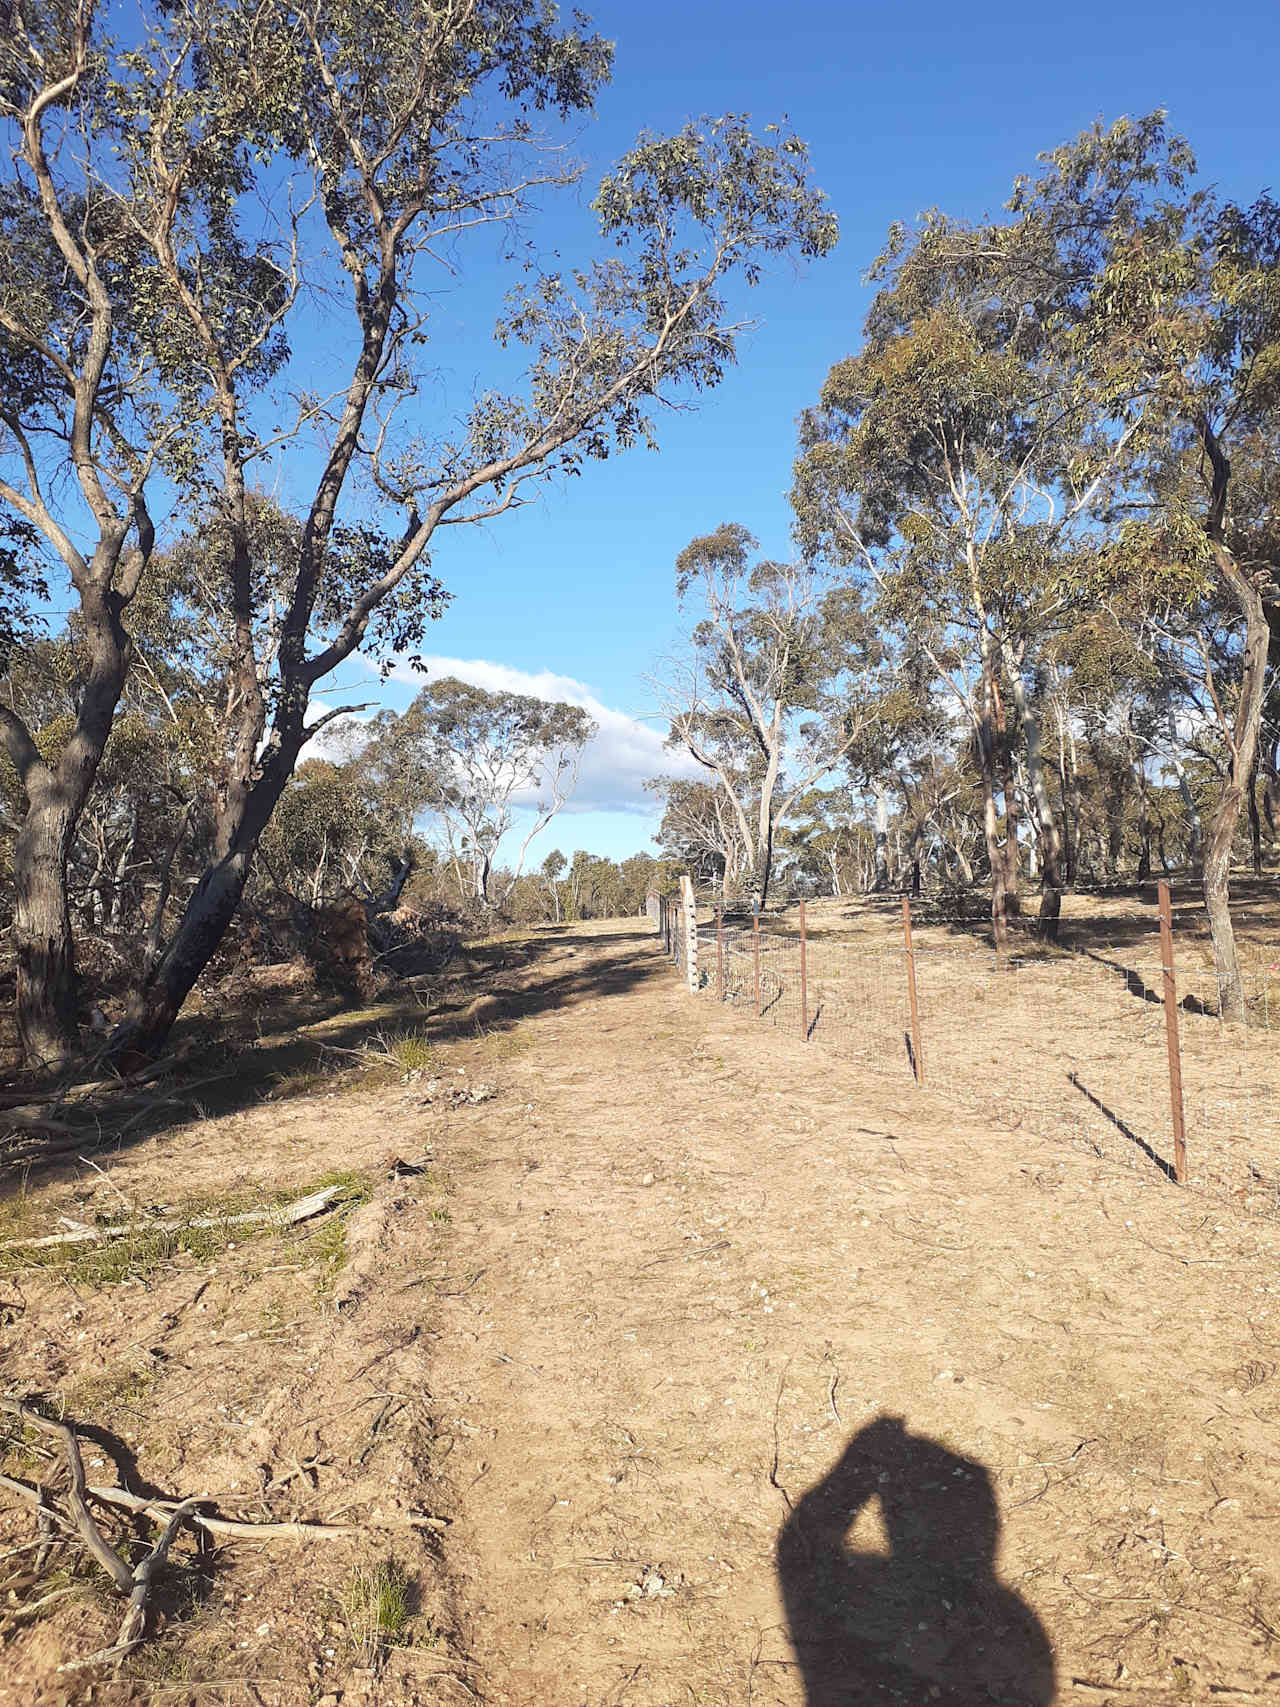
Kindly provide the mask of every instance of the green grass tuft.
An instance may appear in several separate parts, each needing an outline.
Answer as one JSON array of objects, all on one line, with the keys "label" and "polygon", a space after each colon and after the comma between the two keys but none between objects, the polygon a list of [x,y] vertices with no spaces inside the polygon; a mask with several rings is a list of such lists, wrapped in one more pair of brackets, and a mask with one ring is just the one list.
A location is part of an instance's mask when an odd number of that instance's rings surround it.
[{"label": "green grass tuft", "polygon": [[407,1029],[379,1040],[385,1053],[402,1073],[415,1072],[435,1073],[438,1069],[438,1055],[435,1047],[423,1032]]},{"label": "green grass tuft", "polygon": [[358,1565],[349,1573],[342,1586],[341,1605],[352,1643],[366,1664],[374,1664],[383,1659],[390,1648],[405,1644],[412,1610],[412,1581],[404,1568],[393,1558],[370,1566]]}]

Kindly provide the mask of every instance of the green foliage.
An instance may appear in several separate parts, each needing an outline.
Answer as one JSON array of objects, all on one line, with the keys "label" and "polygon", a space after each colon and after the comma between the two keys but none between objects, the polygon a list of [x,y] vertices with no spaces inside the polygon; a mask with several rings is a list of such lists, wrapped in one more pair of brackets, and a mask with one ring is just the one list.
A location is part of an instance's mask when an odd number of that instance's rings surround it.
[{"label": "green foliage", "polygon": [[[450,677],[426,685],[403,715],[385,713],[376,721],[367,756],[380,774],[391,779],[414,813],[431,812],[442,825],[456,869],[468,877],[459,899],[473,897],[483,905],[503,904],[520,875],[529,841],[546,826],[572,793],[583,747],[595,732],[595,725],[582,707],[502,690],[489,691]],[[534,821],[500,893],[491,890],[497,854],[513,825],[519,797],[531,797]]]},{"label": "green foliage", "polygon": [[703,858],[718,859],[726,884],[742,875],[762,898],[768,889],[774,831],[799,796],[843,762],[870,727],[875,685],[887,659],[858,588],[847,585],[830,586],[812,562],[749,561],[757,542],[745,528],[731,522],[685,546],[676,561],[676,596],[692,617],[689,660],[663,686],[670,727],[669,746],[683,748],[723,796],[723,806],[658,780],[677,810],[670,828],[679,836],[691,835]]}]

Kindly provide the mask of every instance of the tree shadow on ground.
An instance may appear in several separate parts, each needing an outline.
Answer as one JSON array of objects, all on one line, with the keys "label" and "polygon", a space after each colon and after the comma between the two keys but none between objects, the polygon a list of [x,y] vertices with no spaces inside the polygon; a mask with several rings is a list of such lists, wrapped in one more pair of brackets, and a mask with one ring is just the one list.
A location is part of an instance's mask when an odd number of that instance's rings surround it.
[{"label": "tree shadow on ground", "polygon": [[[403,987],[345,1014],[340,1003],[326,1016],[291,1027],[287,1021],[259,1037],[212,1033],[202,1018],[175,1029],[174,1044],[192,1046],[172,1073],[147,1085],[136,1097],[128,1083],[77,1113],[73,1104],[54,1109],[44,1142],[10,1139],[11,1154],[0,1153],[0,1193],[76,1163],[78,1155],[120,1151],[162,1134],[170,1137],[191,1124],[284,1099],[292,1082],[305,1095],[354,1066],[383,1040],[408,1031],[429,1045],[480,1039],[508,1032],[535,1014],[621,993],[670,974],[651,926],[637,920],[634,928],[601,935],[560,926],[527,938],[470,946],[438,980],[434,1001]],[[357,1076],[344,1090],[377,1085],[377,1075]],[[0,1110],[0,1145],[6,1117]],[[477,1007],[476,996],[493,997]]]},{"label": "tree shadow on ground", "polygon": [[[929,1438],[910,1434],[901,1419],[884,1414],[855,1436],[831,1470],[795,1504],[778,1537],[776,1556],[790,1634],[805,1686],[807,1707],[872,1707],[875,1703],[936,1704],[940,1707],[1048,1707],[1055,1694],[1055,1664],[1050,1640],[1031,1609],[999,1580],[994,1569],[1001,1522],[990,1476],[982,1464],[958,1456]],[[878,1502],[888,1551],[858,1550],[849,1544],[854,1523],[873,1501]]]},{"label": "tree shadow on ground", "polygon": [[[1032,910],[1010,921],[1012,947],[1016,950],[1099,955],[1099,951],[1119,952],[1136,947],[1148,947],[1150,960],[1159,959],[1157,883],[1154,879],[1144,883],[1079,886],[1067,892],[1073,907],[1061,917],[1056,944],[1045,944],[1037,935],[1037,916]],[[1280,878],[1273,876],[1254,877],[1235,874],[1231,884],[1231,913],[1238,934],[1266,939],[1280,933]],[[951,934],[991,949],[989,896],[977,887],[965,896],[963,912],[957,912],[954,900],[942,903],[936,895],[913,904],[913,922],[942,926]],[[1190,938],[1203,947],[1209,943],[1208,924],[1199,877],[1180,873],[1169,879],[1175,943]],[[1105,902],[1132,902],[1142,910],[1135,912],[1108,911]],[[1084,911],[1092,900],[1098,903],[1098,912]]]},{"label": "tree shadow on ground", "polygon": [[[1147,983],[1139,971],[1085,947],[1082,951],[1083,955],[1123,980],[1127,993],[1152,1006],[1163,1006],[1164,999],[1163,990],[1157,990]],[[1193,993],[1180,998],[1177,1005],[1188,1013],[1202,1017],[1216,1017],[1216,1011]]]}]

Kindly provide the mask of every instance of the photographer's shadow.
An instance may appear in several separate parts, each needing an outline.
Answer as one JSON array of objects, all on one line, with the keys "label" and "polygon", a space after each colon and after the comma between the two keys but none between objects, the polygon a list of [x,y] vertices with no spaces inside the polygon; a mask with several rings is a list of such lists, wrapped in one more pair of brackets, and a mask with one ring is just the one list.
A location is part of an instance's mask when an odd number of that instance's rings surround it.
[{"label": "photographer's shadow", "polygon": [[[1031,1608],[996,1578],[995,1559],[1001,1522],[989,1475],[981,1464],[957,1456],[930,1439],[910,1434],[898,1418],[881,1417],[857,1434],[828,1475],[801,1497],[778,1536],[777,1558],[789,1629],[805,1683],[807,1707],[865,1707],[892,1702],[949,1707],[1048,1707],[1055,1697],[1054,1651]],[[878,1501],[888,1550],[857,1550],[849,1533],[871,1501]]]}]

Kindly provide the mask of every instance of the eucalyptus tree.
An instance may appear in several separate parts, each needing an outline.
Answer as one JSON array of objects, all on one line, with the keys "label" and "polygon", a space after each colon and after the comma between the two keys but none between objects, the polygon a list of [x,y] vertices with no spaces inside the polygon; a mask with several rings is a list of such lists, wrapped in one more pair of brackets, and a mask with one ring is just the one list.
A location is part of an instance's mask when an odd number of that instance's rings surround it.
[{"label": "eucalyptus tree", "polygon": [[695,779],[664,777],[647,780],[644,788],[663,802],[663,813],[656,838],[664,857],[689,870],[700,884],[718,883],[723,901],[739,893],[749,866],[749,849],[743,838],[732,798],[719,782],[706,782]]},{"label": "eucalyptus tree", "polygon": [[1229,908],[1230,860],[1242,806],[1254,782],[1263,734],[1269,651],[1280,652],[1280,531],[1273,474],[1280,423],[1280,206],[1268,193],[1244,207],[1195,186],[1196,162],[1185,140],[1167,135],[1161,112],[1138,120],[1096,127],[1046,156],[1040,178],[1020,181],[1009,205],[1011,220],[992,240],[1005,276],[1016,276],[1047,342],[1068,363],[1087,362],[1095,379],[1096,434],[1105,437],[1140,399],[1144,432],[1125,448],[1141,490],[1132,506],[1120,505],[1110,567],[1120,577],[1145,563],[1158,592],[1176,603],[1232,615],[1227,668],[1205,680],[1218,741],[1221,780],[1209,814],[1203,857],[1203,885],[1224,1017],[1243,1020],[1246,1011]]},{"label": "eucalyptus tree", "polygon": [[[586,113],[610,71],[611,49],[578,14],[564,24],[548,0],[316,0],[143,1],[137,40],[116,42],[97,0],[13,0],[0,50],[0,115],[13,168],[0,187],[0,514],[5,576],[33,538],[69,583],[82,625],[85,665],[73,728],[56,754],[43,754],[18,715],[0,707],[0,729],[27,803],[15,848],[19,1028],[28,1062],[63,1060],[76,1041],[75,949],[66,899],[67,852],[106,745],[134,648],[129,614],[155,554],[157,505],[177,505],[202,539],[229,635],[225,773],[212,852],[157,960],[132,995],[114,1047],[157,1048],[236,911],[263,830],[320,718],[310,711],[319,684],[358,649],[413,651],[443,595],[431,567],[443,528],[486,521],[527,501],[541,481],[653,437],[654,412],[681,389],[716,385],[733,359],[742,319],[723,294],[733,277],[753,285],[772,255],[822,256],[835,240],[835,221],[809,177],[805,145],[784,129],[758,140],[739,118],[704,120],[667,137],[645,135],[604,180],[594,202],[605,252],[576,271],[526,271],[510,243],[511,284],[491,383],[463,381],[475,403],[437,432],[410,408],[431,330],[432,266],[466,267],[468,233],[519,223],[579,175],[535,128],[540,116]],[[279,577],[256,570],[252,491],[257,478],[302,494]],[[265,653],[263,609],[273,599],[276,617]],[[317,361],[306,336],[323,330],[325,357]]]},{"label": "eucalyptus tree", "polygon": [[[385,900],[393,906],[414,868],[413,849],[398,834],[394,814],[383,814],[383,803],[358,757],[345,763],[327,758],[308,758],[300,765],[278,803],[262,839],[259,857],[278,888],[313,910],[350,894],[372,905]],[[389,866],[393,875],[389,886],[387,880]]]},{"label": "eucalyptus tree", "polygon": [[882,284],[869,312],[862,350],[832,366],[816,406],[804,414],[793,496],[802,546],[829,555],[867,588],[881,622],[902,632],[902,657],[928,660],[929,671],[915,673],[920,695],[939,683],[970,730],[982,785],[995,947],[1006,948],[1009,915],[1017,910],[1019,807],[1014,749],[1021,747],[1042,857],[1041,932],[1055,937],[1063,888],[1061,831],[1045,777],[1040,722],[1028,684],[1047,634],[1071,611],[1094,555],[1092,532],[1099,510],[1123,486],[1125,449],[1142,425],[1140,401],[1106,433],[1097,430],[1085,354],[1058,350],[1024,309],[1012,255],[1004,257],[1015,283],[992,273],[990,233],[932,213],[913,234],[897,226],[871,272]]},{"label": "eucalyptus tree", "polygon": [[865,731],[871,688],[883,658],[856,591],[829,587],[808,562],[748,561],[758,542],[739,524],[729,523],[685,546],[676,561],[676,597],[692,618],[689,660],[673,666],[661,688],[670,729],[669,745],[683,748],[723,793],[743,846],[752,894],[762,906],[768,895],[776,827],[798,799],[836,769]]},{"label": "eucalyptus tree", "polygon": [[[460,897],[487,909],[504,905],[521,874],[529,847],[568,801],[576,785],[582,750],[597,728],[582,707],[502,690],[490,691],[449,677],[427,684],[402,715],[386,714],[374,725],[373,752],[382,744],[400,757],[389,766],[402,772],[404,791],[419,813],[429,813],[440,823],[459,882]],[[529,819],[513,863],[495,888],[497,856],[523,808]]]},{"label": "eucalyptus tree", "polygon": [[549,902],[552,910],[552,922],[558,924],[563,921],[563,899],[561,881],[569,863],[561,849],[555,848],[544,858],[537,872],[539,893]]},{"label": "eucalyptus tree", "polygon": [[[794,804],[789,823],[781,827],[780,842],[787,859],[786,875],[794,882],[796,875],[815,892],[822,886],[835,899],[858,889],[872,839],[854,792],[848,785],[810,791]],[[878,861],[880,846],[877,835],[873,856]],[[865,887],[879,887],[874,882]]]}]

